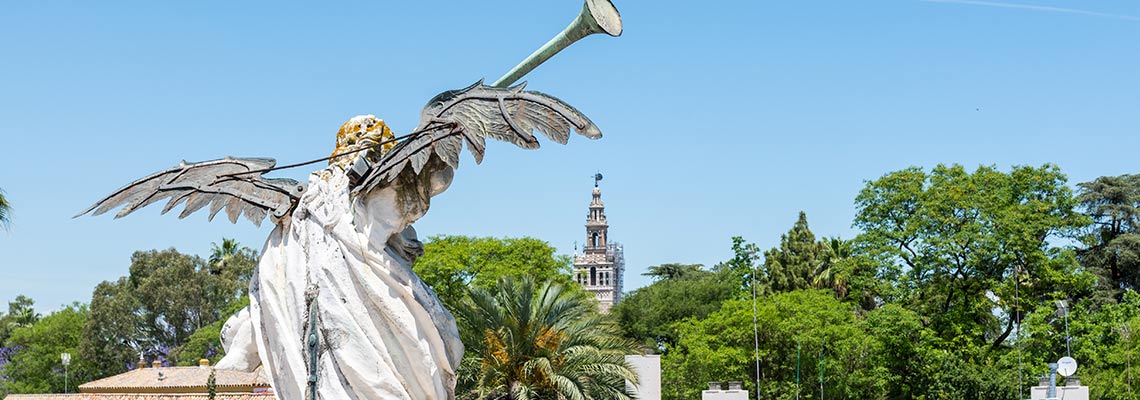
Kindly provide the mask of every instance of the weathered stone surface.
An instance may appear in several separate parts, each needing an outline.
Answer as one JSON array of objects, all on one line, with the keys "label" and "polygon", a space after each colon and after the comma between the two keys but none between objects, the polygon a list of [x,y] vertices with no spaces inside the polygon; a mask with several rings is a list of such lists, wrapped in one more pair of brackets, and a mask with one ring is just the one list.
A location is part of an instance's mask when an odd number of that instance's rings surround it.
[{"label": "weathered stone surface", "polygon": [[[273,387],[280,399],[306,399],[309,374],[306,332],[314,316],[320,335],[317,372],[319,397],[328,399],[452,399],[456,372],[463,349],[453,317],[444,309],[432,291],[412,272],[411,263],[419,243],[409,225],[425,213],[429,197],[445,189],[452,175],[447,167],[440,173],[422,175],[425,182],[412,181],[373,190],[364,196],[351,197],[347,176],[336,166],[312,174],[307,189],[288,222],[275,229],[265,246],[258,270],[251,284],[251,306],[247,311],[234,316],[226,325],[228,353],[218,367],[249,370],[256,363],[271,371]],[[310,298],[317,300],[316,316],[309,315]]]}]

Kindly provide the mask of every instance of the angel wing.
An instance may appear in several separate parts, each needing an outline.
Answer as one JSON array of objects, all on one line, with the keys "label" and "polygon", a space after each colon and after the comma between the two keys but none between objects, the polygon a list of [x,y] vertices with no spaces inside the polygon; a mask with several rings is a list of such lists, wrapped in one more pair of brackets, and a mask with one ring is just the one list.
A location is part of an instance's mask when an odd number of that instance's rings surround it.
[{"label": "angel wing", "polygon": [[234,224],[241,214],[259,227],[267,214],[271,215],[275,221],[288,214],[297,202],[306,187],[295,180],[279,178],[263,179],[262,174],[276,164],[275,160],[267,158],[237,158],[227,157],[223,159],[194,163],[181,162],[179,166],[152,174],[127,185],[75,216],[77,217],[90,213],[95,217],[122,205],[115,218],[121,218],[141,208],[164,199],[171,199],[162,210],[163,215],[184,202],[185,208],[178,217],[183,218],[209,205],[209,221],[224,208],[229,219]]},{"label": "angel wing", "polygon": [[601,138],[601,132],[593,122],[575,108],[554,97],[535,91],[524,91],[525,83],[509,88],[486,86],[480,81],[466,88],[443,92],[432,99],[422,111],[418,134],[400,143],[369,169],[355,190],[365,192],[393,181],[404,170],[409,167],[418,175],[434,154],[452,168],[458,168],[459,156],[464,142],[477,163],[481,163],[485,150],[485,138],[489,137],[512,143],[524,149],[534,149],[540,146],[532,132],[536,131],[554,142],[566,144],[572,131],[591,139]]}]

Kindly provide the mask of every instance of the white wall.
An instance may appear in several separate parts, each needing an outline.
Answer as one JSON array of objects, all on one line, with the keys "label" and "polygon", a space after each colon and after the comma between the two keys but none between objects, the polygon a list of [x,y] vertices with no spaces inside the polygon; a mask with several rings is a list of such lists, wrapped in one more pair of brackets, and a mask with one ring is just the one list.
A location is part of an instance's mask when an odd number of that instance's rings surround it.
[{"label": "white wall", "polygon": [[626,386],[636,393],[639,400],[661,400],[661,372],[660,355],[628,355],[624,358],[632,365],[635,372],[639,378],[639,384],[635,387],[628,382]]},{"label": "white wall", "polygon": [[749,400],[748,390],[704,390],[702,393],[702,400]]},{"label": "white wall", "polygon": [[[1089,400],[1089,388],[1085,386],[1056,386],[1056,398],[1066,400]],[[1031,399],[1046,399],[1048,388],[1041,386],[1035,386],[1031,388]]]}]

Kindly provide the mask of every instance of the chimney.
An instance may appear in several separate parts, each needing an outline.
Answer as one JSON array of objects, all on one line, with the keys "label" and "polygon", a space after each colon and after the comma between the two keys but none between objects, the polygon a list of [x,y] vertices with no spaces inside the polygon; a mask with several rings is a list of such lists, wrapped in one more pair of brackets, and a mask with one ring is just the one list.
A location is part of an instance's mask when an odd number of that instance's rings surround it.
[{"label": "chimney", "polygon": [[729,381],[728,384],[728,390],[742,390],[742,382],[738,381]]},{"label": "chimney", "polygon": [[200,359],[198,364],[199,366],[199,368],[204,368],[202,369],[209,367],[210,363],[209,359],[203,358],[201,359]]},{"label": "chimney", "polygon": [[711,391],[717,391],[722,390],[722,386],[723,387],[721,382],[709,382],[708,384],[710,392]]},{"label": "chimney", "polygon": [[152,368],[161,368],[162,366],[162,361],[160,361],[156,359],[152,363]]},{"label": "chimney", "polygon": [[142,369],[147,368],[147,364],[143,358],[141,356],[136,365],[136,369]]}]

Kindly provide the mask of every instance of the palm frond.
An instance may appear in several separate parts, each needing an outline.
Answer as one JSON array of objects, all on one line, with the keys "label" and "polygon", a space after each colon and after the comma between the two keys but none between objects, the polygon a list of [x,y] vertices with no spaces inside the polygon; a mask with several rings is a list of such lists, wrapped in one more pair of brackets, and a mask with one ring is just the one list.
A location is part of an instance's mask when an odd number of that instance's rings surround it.
[{"label": "palm frond", "polygon": [[0,189],[0,227],[7,231],[10,227],[11,209],[11,205],[7,199],[3,190],[4,189]]},{"label": "palm frond", "polygon": [[516,400],[539,398],[553,398],[571,400],[599,399],[631,399],[632,395],[625,382],[638,383],[636,374],[624,355],[640,353],[641,345],[622,337],[617,323],[599,313],[586,295],[553,282],[536,283],[530,277],[518,280],[502,278],[492,290],[471,289],[467,300],[456,313],[467,352],[460,373],[458,393],[462,399],[479,399],[510,398]]}]

